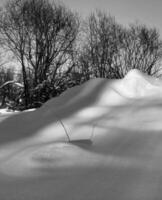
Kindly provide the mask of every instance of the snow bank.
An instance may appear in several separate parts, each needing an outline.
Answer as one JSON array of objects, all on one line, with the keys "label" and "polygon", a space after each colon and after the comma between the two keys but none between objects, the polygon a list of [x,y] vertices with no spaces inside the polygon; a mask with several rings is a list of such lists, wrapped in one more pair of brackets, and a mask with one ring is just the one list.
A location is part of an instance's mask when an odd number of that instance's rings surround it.
[{"label": "snow bank", "polygon": [[[136,70],[131,70],[123,80],[93,79],[84,84],[68,90],[58,97],[50,100],[43,107],[32,112],[28,112],[12,115],[6,119],[1,120],[4,115],[0,113],[0,195],[2,199],[25,199],[38,200],[42,198],[50,200],[55,199],[60,199],[65,200],[76,199],[81,200],[103,199],[126,200],[124,199],[138,200],[145,199],[149,200],[156,199],[160,199],[162,195],[161,190],[156,189],[162,181],[160,174],[162,173],[161,165],[162,151],[162,137],[161,133],[162,129],[162,100],[161,96],[162,84],[160,80],[145,75]],[[23,178],[23,181],[18,182],[16,178]],[[70,138],[70,142],[68,141],[67,132]],[[21,190],[17,190],[20,186]],[[88,142],[90,139],[92,143]]]},{"label": "snow bank", "polygon": [[136,69],[129,71],[128,73],[122,81],[120,85],[119,83],[116,87],[117,87],[119,92],[126,97],[135,98],[148,97],[159,96],[159,93],[162,97],[162,82],[161,80],[154,77],[149,76],[143,73]]},{"label": "snow bank", "polygon": [[[0,114],[12,114],[14,113],[12,111],[7,108],[2,108],[4,109],[0,109]],[[14,111],[14,112],[18,112],[19,111]]]},{"label": "snow bank", "polygon": [[[147,76],[137,70],[133,70],[128,73],[124,79],[120,80],[94,79],[87,82],[80,86],[78,86],[68,90],[58,97],[50,100],[39,109],[33,112],[28,112],[14,115],[5,120],[0,123],[0,145],[17,144],[17,142],[24,145],[32,144],[33,145],[43,143],[47,143],[52,141],[57,142],[64,141],[64,142],[68,141],[67,132],[71,140],[90,139],[94,130],[102,135],[107,133],[107,129],[111,124],[112,118],[111,114],[112,106],[117,107],[131,104],[133,100],[146,97],[160,96],[162,93],[162,82],[152,77]],[[120,120],[124,127],[126,125],[127,121]],[[12,147],[10,151],[14,151]],[[127,113],[128,117],[131,114]]]}]

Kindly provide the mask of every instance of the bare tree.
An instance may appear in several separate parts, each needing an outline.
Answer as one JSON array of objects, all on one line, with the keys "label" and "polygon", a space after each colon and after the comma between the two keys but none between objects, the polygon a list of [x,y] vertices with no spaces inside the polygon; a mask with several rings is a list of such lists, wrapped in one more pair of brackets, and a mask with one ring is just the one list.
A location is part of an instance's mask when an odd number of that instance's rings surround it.
[{"label": "bare tree", "polygon": [[100,11],[95,12],[97,13],[90,14],[92,15],[88,18],[87,27],[87,42],[85,45],[80,57],[80,62],[84,69],[91,70],[91,75],[95,77],[110,78],[115,78],[115,76],[119,77],[118,70],[117,72],[115,67],[114,69],[113,57],[117,54],[118,54],[119,49],[122,42],[122,38],[123,30],[122,26],[118,24],[115,20],[115,18]]},{"label": "bare tree", "polygon": [[3,45],[11,50],[20,62],[21,63],[23,78],[25,95],[26,103],[26,107],[29,103],[30,95],[30,88],[35,88],[35,87],[48,79],[53,85],[56,75],[61,68],[68,62],[72,54],[73,46],[78,30],[79,22],[77,16],[67,9],[64,5],[53,3],[47,0],[11,0],[6,4],[5,8],[1,11],[0,28],[1,40],[3,41]]},{"label": "bare tree", "polygon": [[158,65],[161,60],[162,56],[162,45],[159,35],[158,31],[154,28],[149,28],[143,25],[134,24],[127,28],[117,23],[113,17],[105,13],[98,11],[94,13],[88,18],[86,30],[87,34],[87,40],[78,57],[79,65],[82,69],[82,71],[88,74],[87,78],[93,77],[112,78],[121,78],[131,69],[135,68],[147,73],[148,75],[155,74],[159,70]]},{"label": "bare tree", "polygon": [[162,42],[160,39],[158,31],[154,28],[149,28],[144,25],[134,24],[133,24],[126,30],[123,36],[123,44],[120,49],[119,54],[115,57],[114,58],[114,62],[116,66],[120,71],[122,77],[131,69],[138,69],[150,75],[157,73],[160,69],[161,68],[157,68],[157,66],[161,60],[162,56]]}]

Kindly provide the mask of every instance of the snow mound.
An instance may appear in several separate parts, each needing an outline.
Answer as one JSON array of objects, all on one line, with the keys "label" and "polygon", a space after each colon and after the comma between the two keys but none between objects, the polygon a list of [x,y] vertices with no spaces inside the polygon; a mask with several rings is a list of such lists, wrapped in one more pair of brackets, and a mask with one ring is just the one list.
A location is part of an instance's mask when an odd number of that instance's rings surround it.
[{"label": "snow mound", "polygon": [[[74,199],[81,200],[105,199],[122,200],[128,199],[135,200],[148,199],[146,200],[161,199],[162,195],[162,191],[160,187],[162,180],[162,99],[160,96],[162,85],[160,80],[145,75],[137,70],[131,70],[124,79],[120,80],[95,79],[89,81],[82,85],[68,90],[58,97],[50,100],[39,109],[29,112],[16,113],[12,115],[8,115],[5,110],[0,110],[0,199],[11,200],[29,199],[34,200],[46,199],[51,200],[55,199],[68,200]],[[69,135],[70,141],[68,141],[66,131]]]},{"label": "snow mound", "polygon": [[117,86],[119,92],[126,97],[134,98],[149,97],[159,96],[159,93],[161,96],[162,90],[162,82],[161,80],[154,77],[149,76],[143,73],[136,69],[133,69],[132,71],[131,69],[122,81],[120,85],[119,83]]},{"label": "snow mound", "polygon": [[[154,109],[156,112],[148,111],[147,113],[144,109],[145,115],[139,112],[137,108],[141,109],[140,107],[148,106],[143,101],[147,101],[150,96],[159,97],[160,91],[162,94],[162,84],[160,80],[147,76],[137,70],[131,70],[123,80],[94,79],[87,82],[80,86],[75,87],[68,90],[58,97],[50,100],[42,107],[32,112],[24,112],[20,114],[11,115],[7,120],[1,113],[0,118],[0,172],[18,174],[22,171],[22,174],[28,174],[26,171],[35,173],[35,168],[37,169],[48,166],[49,157],[50,157],[54,154],[58,159],[51,159],[55,166],[58,164],[59,166],[63,163],[76,163],[77,157],[82,153],[85,157],[85,166],[88,160],[87,155],[94,158],[93,153],[97,152],[109,153],[109,149],[108,144],[117,136],[122,134],[121,131],[116,131],[116,128],[128,130],[129,135],[130,130],[149,129],[156,129],[158,131],[162,129],[161,116],[161,112],[160,108]],[[58,146],[56,145],[61,142],[66,145],[65,151],[69,151],[70,156],[73,150],[77,152],[73,157],[69,156],[71,161],[65,160],[66,156],[64,150],[57,150]],[[53,150],[52,150],[43,156],[45,163],[41,164],[38,161],[38,154],[40,147],[44,152],[51,145]],[[89,154],[87,149],[83,146],[88,146],[86,141],[92,141],[92,145],[88,145],[92,152]],[[134,105],[133,102],[138,100],[139,98],[142,105]],[[82,140],[83,145],[77,145]],[[23,163],[20,167],[19,163]],[[139,119],[144,118],[143,121]],[[161,100],[157,103],[160,104]],[[158,113],[157,117],[154,116]]]},{"label": "snow mound", "polygon": [[43,109],[49,110],[53,108],[54,111],[62,109],[69,107],[70,111],[82,105],[86,106],[90,106],[94,105],[95,106],[100,105],[104,106],[117,105],[123,103],[129,98],[134,98],[136,99],[146,97],[150,97],[159,96],[162,92],[162,80],[147,75],[143,73],[136,69],[134,69],[129,71],[127,75],[123,79],[119,80],[111,80],[99,78],[90,80],[83,84],[67,90],[63,94],[56,98],[50,100],[44,104]]}]

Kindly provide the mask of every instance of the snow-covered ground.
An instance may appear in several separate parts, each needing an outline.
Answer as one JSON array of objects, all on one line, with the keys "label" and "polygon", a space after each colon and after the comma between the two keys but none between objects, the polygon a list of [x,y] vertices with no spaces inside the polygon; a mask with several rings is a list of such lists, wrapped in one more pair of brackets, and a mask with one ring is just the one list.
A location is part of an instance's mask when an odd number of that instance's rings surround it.
[{"label": "snow-covered ground", "polygon": [[[0,113],[0,200],[90,200],[161,200],[162,196],[162,81],[145,75],[136,70],[131,70],[124,79],[111,81],[103,79],[96,79],[66,91],[60,97],[52,99],[39,109],[35,111],[21,113],[9,114]],[[67,133],[70,139],[70,143],[67,135]]]}]

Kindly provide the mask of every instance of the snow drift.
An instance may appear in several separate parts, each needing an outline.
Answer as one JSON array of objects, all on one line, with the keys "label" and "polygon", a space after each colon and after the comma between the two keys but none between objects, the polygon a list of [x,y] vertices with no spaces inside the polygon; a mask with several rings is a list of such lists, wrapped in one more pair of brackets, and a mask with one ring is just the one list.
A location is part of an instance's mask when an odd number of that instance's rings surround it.
[{"label": "snow drift", "polygon": [[[80,86],[68,90],[58,97],[50,100],[44,106],[37,110],[32,112],[18,113],[11,115],[6,119],[0,114],[1,121],[0,126],[0,196],[4,199],[9,199],[21,200],[22,195],[26,199],[31,199],[36,200],[41,198],[50,200],[55,199],[78,199],[108,199],[123,200],[128,199],[135,200],[148,199],[146,200],[160,199],[162,195],[160,188],[162,167],[162,136],[161,132],[162,128],[162,84],[161,80],[145,75],[137,70],[131,70],[123,80],[93,79]],[[14,192],[16,189],[15,182],[20,186],[21,192]],[[26,181],[22,184],[16,178],[20,178]],[[67,135],[67,133],[70,139],[70,143]]]},{"label": "snow drift", "polygon": [[149,97],[157,96],[161,95],[162,90],[161,85],[162,87],[162,81],[159,79],[152,77],[149,76],[140,72],[139,70],[134,69],[129,72],[122,81],[122,83],[116,87],[120,88],[119,89],[121,94],[122,94],[127,97],[137,98],[146,97],[151,96]]}]

